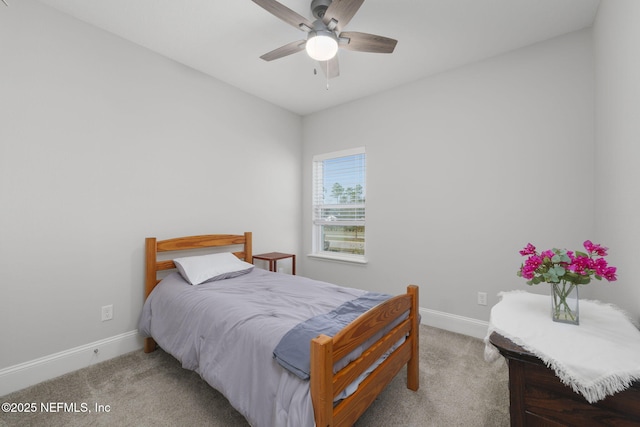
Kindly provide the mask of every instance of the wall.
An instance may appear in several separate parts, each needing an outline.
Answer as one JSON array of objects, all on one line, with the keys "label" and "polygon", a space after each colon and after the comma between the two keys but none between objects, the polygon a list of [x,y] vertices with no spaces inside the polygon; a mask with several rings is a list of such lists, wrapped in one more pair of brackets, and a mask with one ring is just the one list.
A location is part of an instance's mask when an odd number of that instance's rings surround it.
[{"label": "wall", "polygon": [[594,28],[594,47],[596,63],[596,139],[597,143],[596,158],[596,218],[598,238],[610,248],[610,262],[618,268],[618,282],[597,284],[595,297],[601,300],[613,302],[628,312],[633,319],[640,322],[640,288],[634,275],[640,256],[640,216],[640,192],[638,188],[640,173],[637,162],[640,157],[640,122],[637,117],[640,107],[640,60],[638,54],[640,35],[640,3],[636,0],[604,0],[600,6]]},{"label": "wall", "polygon": [[[543,249],[556,246],[580,247],[584,239],[593,237],[594,85],[591,34],[587,29],[451,71],[304,118],[303,195],[303,251],[311,252],[311,163],[312,155],[365,145],[367,154],[367,265],[357,265],[300,257],[304,274],[322,280],[389,293],[401,293],[409,282],[420,285],[420,306],[426,309],[428,323],[433,315],[455,319],[488,321],[490,307],[497,302],[498,292],[517,289],[549,294],[546,285],[530,288],[515,274],[523,259],[517,252],[529,242]],[[478,291],[488,292],[488,306],[477,305]],[[486,332],[486,322],[474,330]]]},{"label": "wall", "polygon": [[[255,252],[276,250],[299,252],[301,207],[300,194],[301,118],[142,48],[59,13],[32,0],[20,0],[0,9],[0,276],[0,374],[23,375],[23,363],[39,363],[91,349],[82,347],[95,342],[110,344],[110,338],[133,335],[137,347],[141,342],[135,333],[143,298],[143,248],[145,236],[165,238],[194,234],[254,232]],[[101,306],[113,304],[114,320],[101,323]],[[103,360],[104,355],[81,356],[78,365]],[[129,347],[119,348],[116,341],[114,353],[125,352]]]}]

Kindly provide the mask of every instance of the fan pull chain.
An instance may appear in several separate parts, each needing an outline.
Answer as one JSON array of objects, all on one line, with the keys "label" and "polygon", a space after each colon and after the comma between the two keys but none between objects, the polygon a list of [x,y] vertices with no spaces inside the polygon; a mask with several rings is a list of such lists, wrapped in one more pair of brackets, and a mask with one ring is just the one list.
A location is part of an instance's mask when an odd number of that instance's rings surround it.
[{"label": "fan pull chain", "polygon": [[329,61],[326,61],[326,89],[328,92],[329,88]]},{"label": "fan pull chain", "polygon": [[[329,69],[328,60],[327,62],[326,79],[326,90],[329,90]],[[315,67],[313,71],[314,75],[317,75],[317,70]]]}]

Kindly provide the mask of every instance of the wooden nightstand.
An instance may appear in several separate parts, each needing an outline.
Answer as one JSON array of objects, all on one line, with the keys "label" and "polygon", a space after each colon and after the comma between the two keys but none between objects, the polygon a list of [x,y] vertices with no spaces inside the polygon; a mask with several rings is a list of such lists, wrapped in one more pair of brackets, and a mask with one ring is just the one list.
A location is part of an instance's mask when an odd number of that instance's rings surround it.
[{"label": "wooden nightstand", "polygon": [[292,274],[295,275],[296,273],[296,254],[291,254],[276,252],[271,252],[257,255],[253,255],[253,259],[265,260],[269,262],[269,271],[276,272],[277,270],[277,261],[280,260],[290,258],[292,259]]}]

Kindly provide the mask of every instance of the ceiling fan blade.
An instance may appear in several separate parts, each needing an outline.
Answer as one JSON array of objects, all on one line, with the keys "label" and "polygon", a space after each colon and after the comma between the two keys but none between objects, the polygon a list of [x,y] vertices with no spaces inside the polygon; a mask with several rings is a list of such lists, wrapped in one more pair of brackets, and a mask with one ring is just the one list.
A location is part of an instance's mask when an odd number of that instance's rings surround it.
[{"label": "ceiling fan blade", "polygon": [[318,61],[320,67],[325,75],[329,79],[334,78],[339,76],[339,65],[338,56],[336,55],[331,59],[327,61]]},{"label": "ceiling fan blade", "polygon": [[265,54],[259,57],[266,61],[270,61],[284,57],[298,52],[304,49],[306,44],[306,40],[299,40],[287,44]]},{"label": "ceiling fan blade", "polygon": [[[340,47],[349,50],[362,52],[381,53],[392,53],[394,50],[397,43],[397,40],[381,36],[366,33],[356,32],[343,32],[339,34],[340,43]],[[346,39],[348,39],[347,44],[342,41]]]},{"label": "ceiling fan blade", "polygon": [[328,26],[332,20],[336,21],[336,28],[339,33],[344,28],[363,4],[364,0],[333,0],[327,9],[322,19],[323,23]]},{"label": "ceiling fan blade", "polygon": [[274,0],[251,0],[255,3],[260,6],[273,15],[295,27],[304,31],[309,32],[313,26],[312,22],[280,3]]}]

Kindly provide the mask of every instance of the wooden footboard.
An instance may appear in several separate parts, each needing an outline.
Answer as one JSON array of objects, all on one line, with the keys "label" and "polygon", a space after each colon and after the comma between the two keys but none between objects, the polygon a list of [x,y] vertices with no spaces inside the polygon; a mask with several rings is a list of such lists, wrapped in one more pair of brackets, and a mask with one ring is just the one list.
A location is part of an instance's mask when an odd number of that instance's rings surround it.
[{"label": "wooden footboard", "polygon": [[[375,307],[362,315],[332,338],[322,334],[311,341],[311,371],[310,386],[317,427],[350,426],[358,419],[386,386],[406,364],[407,368],[407,387],[415,392],[419,387],[419,345],[418,286],[409,285],[406,294],[395,297]],[[358,358],[334,375],[333,367],[336,362],[401,316],[409,310],[409,317],[388,332]],[[405,335],[407,337],[403,344],[399,347],[361,383],[356,392],[342,401],[334,407],[333,400],[346,387],[357,378]]]}]

